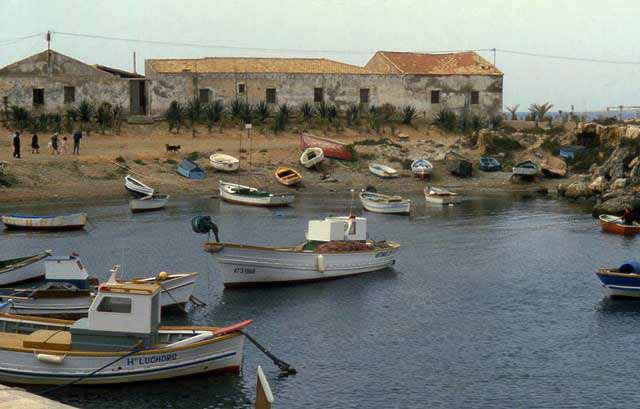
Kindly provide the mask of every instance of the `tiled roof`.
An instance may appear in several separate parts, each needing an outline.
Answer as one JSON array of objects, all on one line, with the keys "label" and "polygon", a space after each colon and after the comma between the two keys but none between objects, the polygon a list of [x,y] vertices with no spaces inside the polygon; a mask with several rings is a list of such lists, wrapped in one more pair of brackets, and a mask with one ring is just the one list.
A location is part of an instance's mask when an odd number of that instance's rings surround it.
[{"label": "tiled roof", "polygon": [[212,57],[199,59],[154,59],[148,60],[154,70],[159,73],[179,73],[183,72],[206,73],[291,73],[314,74],[368,74],[372,72],[361,67],[326,59],[302,58],[279,58]]},{"label": "tiled roof", "polygon": [[504,74],[490,63],[475,52],[467,52],[444,54],[429,54],[406,52],[398,52],[378,51],[372,60],[379,56],[386,60],[401,74],[449,75],[483,75],[500,76]]}]

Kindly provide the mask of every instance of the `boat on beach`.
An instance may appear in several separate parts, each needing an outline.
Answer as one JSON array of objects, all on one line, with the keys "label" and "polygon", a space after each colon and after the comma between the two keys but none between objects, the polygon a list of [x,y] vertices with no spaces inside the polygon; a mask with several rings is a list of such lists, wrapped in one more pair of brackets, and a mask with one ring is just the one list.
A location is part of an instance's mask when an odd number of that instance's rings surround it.
[{"label": "boat on beach", "polygon": [[351,152],[348,145],[343,143],[326,138],[319,137],[308,133],[302,133],[300,136],[300,148],[304,150],[308,148],[321,148],[323,152],[323,157],[345,160],[351,160]]},{"label": "boat on beach", "polygon": [[238,159],[230,155],[218,153],[219,154],[212,154],[210,157],[210,161],[213,168],[220,171],[228,172],[232,172],[238,170],[240,163]]},{"label": "boat on beach", "polygon": [[610,296],[619,297],[640,297],[640,263],[633,259],[626,262],[616,269],[601,268],[596,271],[596,275]]},{"label": "boat on beach", "polygon": [[243,361],[243,349],[245,337],[241,330],[250,324],[249,320],[225,327],[203,327],[187,326],[171,327],[161,326],[160,296],[161,286],[155,283],[121,283],[111,281],[100,285],[86,317],[75,321],[6,314],[0,313],[0,382],[9,382],[13,384],[38,384],[55,385],[72,383],[79,384],[109,384],[156,380],[214,372],[227,372],[240,373]]},{"label": "boat on beach", "polygon": [[265,190],[229,182],[219,181],[220,197],[224,200],[231,203],[254,206],[273,207],[278,207],[287,206],[293,203],[296,195],[290,194],[276,194]]},{"label": "boat on beach", "polygon": [[512,171],[513,175],[524,176],[533,176],[537,175],[540,171],[539,167],[534,161],[528,160],[519,163],[513,166]]},{"label": "boat on beach", "polygon": [[494,172],[499,171],[503,168],[502,167],[501,163],[496,159],[492,157],[486,156],[484,156],[480,158],[479,163],[479,169],[486,172]]},{"label": "boat on beach", "polygon": [[278,182],[286,186],[292,186],[297,184],[302,181],[302,175],[296,170],[292,168],[284,166],[281,166],[276,169],[274,174]]},{"label": "boat on beach", "polygon": [[129,203],[130,210],[135,213],[140,212],[153,211],[163,209],[167,204],[170,198],[170,195],[153,195],[151,196],[146,196],[141,198],[131,199]]},{"label": "boat on beach", "polygon": [[203,170],[195,163],[189,160],[185,159],[179,163],[176,170],[178,174],[188,179],[196,180],[200,180],[204,179],[205,175]]},{"label": "boat on beach", "polygon": [[[350,216],[348,217],[329,217],[322,220],[310,220],[305,241],[297,246],[286,246],[272,247],[231,243],[210,242],[204,243],[204,250],[212,256],[216,262],[225,287],[255,286],[319,281],[380,270],[392,266],[400,248],[400,244],[390,241],[376,241],[367,239],[366,218]],[[199,233],[203,231],[193,229]]]},{"label": "boat on beach", "polygon": [[462,178],[471,177],[473,172],[473,167],[471,162],[466,158],[458,153],[454,151],[450,151],[445,154],[444,160],[446,169],[449,173],[455,176]]},{"label": "boat on beach", "polygon": [[411,164],[411,170],[414,176],[420,178],[425,178],[430,175],[433,171],[434,167],[428,160],[424,159],[415,159]]},{"label": "boat on beach", "polygon": [[399,173],[394,168],[381,164],[373,163],[369,165],[369,171],[373,174],[379,177],[384,178],[394,178],[399,176]]},{"label": "boat on beach", "polygon": [[321,162],[324,158],[324,153],[322,148],[316,147],[311,147],[306,149],[305,149],[300,158],[300,162],[303,166],[307,168],[311,168],[315,166]]},{"label": "boat on beach", "polygon": [[26,269],[25,267],[29,266],[52,255],[51,250],[49,250],[42,253],[34,255],[4,260],[0,260],[0,286],[4,286],[21,282],[33,280],[44,276],[44,271],[40,269]]},{"label": "boat on beach", "polygon": [[87,213],[78,213],[76,214],[44,216],[26,215],[5,215],[0,217],[0,219],[7,229],[45,231],[54,231],[77,230],[82,230],[87,222]]},{"label": "boat on beach", "polygon": [[448,205],[461,203],[463,201],[462,197],[456,193],[440,188],[426,186],[424,189],[425,200],[430,203],[442,205]]},{"label": "boat on beach", "polygon": [[143,183],[129,175],[124,177],[125,184],[125,188],[136,197],[145,197],[154,195],[155,190]]},{"label": "boat on beach", "polygon": [[617,216],[611,215],[603,214],[599,216],[599,221],[601,225],[602,231],[604,232],[622,235],[634,235],[640,233],[640,225],[636,221],[632,224],[625,224],[622,218]]},{"label": "boat on beach", "polygon": [[396,195],[392,196],[368,191],[363,191],[358,194],[364,208],[368,211],[379,213],[396,214],[409,214],[411,209],[411,201]]}]

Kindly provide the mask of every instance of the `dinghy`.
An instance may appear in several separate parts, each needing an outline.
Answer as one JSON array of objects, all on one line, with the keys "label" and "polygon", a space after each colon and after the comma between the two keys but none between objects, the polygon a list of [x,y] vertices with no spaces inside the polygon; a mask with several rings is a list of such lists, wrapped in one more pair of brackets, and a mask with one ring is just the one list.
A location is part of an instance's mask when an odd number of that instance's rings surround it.
[{"label": "dinghy", "polygon": [[539,166],[534,162],[530,160],[526,160],[528,161],[521,162],[513,166],[512,171],[513,175],[526,176],[533,176],[537,175],[540,171]]},{"label": "dinghy", "polygon": [[240,163],[238,159],[232,156],[226,154],[222,154],[212,154],[210,157],[210,161],[213,168],[220,171],[231,172],[235,171],[239,169],[239,165]]},{"label": "dinghy", "polygon": [[135,213],[140,212],[151,211],[163,209],[167,204],[170,197],[169,195],[153,195],[141,198],[131,199],[129,203],[131,211]]},{"label": "dinghy", "polygon": [[50,256],[51,256],[51,251],[47,251],[40,254],[5,260],[0,260],[0,286],[3,286],[31,280],[44,276],[44,271],[40,269],[24,268]]},{"label": "dinghy", "polygon": [[633,259],[626,262],[616,269],[608,269],[602,268],[597,270],[596,274],[610,296],[619,297],[640,297],[640,264],[637,260]]},{"label": "dinghy", "polygon": [[110,281],[100,285],[88,313],[88,318],[72,321],[5,314],[0,314],[0,382],[16,384],[67,384],[71,382],[78,384],[110,384],[165,379],[218,371],[240,373],[243,361],[243,348],[245,335],[240,331],[252,322],[248,320],[224,328],[183,326],[175,327],[161,326],[160,297],[160,284],[121,283]]},{"label": "dinghy", "polygon": [[275,176],[278,182],[286,186],[292,186],[297,184],[302,181],[302,177],[300,173],[294,169],[282,166],[277,168],[275,172]]},{"label": "dinghy", "polygon": [[308,133],[302,133],[300,136],[300,149],[315,148],[321,148],[323,152],[324,157],[345,160],[350,160],[352,159],[350,147],[343,143],[326,138],[319,137]]},{"label": "dinghy", "polygon": [[363,191],[358,194],[364,208],[369,211],[378,213],[399,214],[409,214],[411,207],[411,201],[407,199],[404,199],[400,196],[391,196],[367,191]]},{"label": "dinghy", "polygon": [[640,233],[640,224],[634,222],[634,224],[625,224],[621,217],[611,215],[603,214],[599,216],[599,221],[601,225],[602,231],[604,232],[622,235],[634,235]]},{"label": "dinghy", "polygon": [[399,173],[395,169],[385,165],[373,163],[369,165],[370,172],[379,177],[384,178],[394,178],[399,176]]},{"label": "dinghy", "polygon": [[479,169],[486,172],[491,172],[500,171],[502,168],[501,163],[496,159],[492,157],[484,156],[480,158],[479,163]]},{"label": "dinghy", "polygon": [[307,168],[311,168],[320,163],[324,158],[324,154],[322,149],[318,147],[312,147],[304,150],[300,158],[300,162],[303,166]]},{"label": "dinghy", "polygon": [[177,173],[184,177],[189,179],[200,180],[204,179],[205,174],[203,170],[195,163],[186,159],[179,163],[177,169],[176,168]]},{"label": "dinghy", "polygon": [[295,196],[292,194],[275,194],[268,191],[238,184],[221,181],[219,183],[220,197],[227,202],[239,204],[255,206],[274,207],[287,206],[293,203]]},{"label": "dinghy", "polygon": [[87,221],[87,217],[86,213],[73,214],[54,216],[13,215],[9,215],[1,216],[0,219],[4,224],[7,229],[55,231],[74,230],[83,229]]},{"label": "dinghy", "polygon": [[150,196],[154,194],[154,189],[153,189],[141,182],[129,175],[124,177],[125,183],[125,188],[132,193],[135,197],[143,197]]},{"label": "dinghy", "polygon": [[462,202],[462,197],[455,193],[441,188],[431,187],[426,186],[424,190],[425,199],[427,202],[436,204],[443,205],[457,204]]},{"label": "dinghy", "polygon": [[[394,264],[400,245],[390,241],[367,240],[366,218],[350,216],[348,217],[330,217],[323,220],[310,220],[306,237],[306,241],[299,245],[274,247],[230,243],[206,242],[203,249],[212,255],[218,266],[225,287],[254,286],[319,281],[375,271],[390,267]],[[198,234],[207,232],[193,228]],[[213,225],[214,233],[218,227]]]},{"label": "dinghy", "polygon": [[424,159],[415,159],[411,164],[411,169],[414,176],[420,178],[425,178],[430,175],[433,171],[434,167],[428,160]]},{"label": "dinghy", "polygon": [[462,178],[471,177],[473,172],[473,167],[471,162],[466,158],[454,151],[449,151],[445,156],[445,165],[448,172],[453,175]]}]

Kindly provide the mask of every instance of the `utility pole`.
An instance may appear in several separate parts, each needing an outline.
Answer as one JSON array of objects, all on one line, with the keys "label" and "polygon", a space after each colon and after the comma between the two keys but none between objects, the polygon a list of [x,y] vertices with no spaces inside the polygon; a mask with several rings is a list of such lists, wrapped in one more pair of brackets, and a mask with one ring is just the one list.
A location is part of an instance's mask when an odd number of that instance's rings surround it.
[{"label": "utility pole", "polygon": [[493,64],[495,68],[496,65],[496,48],[494,48],[492,49],[493,57]]},{"label": "utility pole", "polygon": [[136,65],[136,53],[137,52],[133,51],[133,71],[136,75],[137,74]]},{"label": "utility pole", "polygon": [[46,35],[47,47],[47,51],[50,51],[51,36],[51,32],[49,31],[47,31]]}]

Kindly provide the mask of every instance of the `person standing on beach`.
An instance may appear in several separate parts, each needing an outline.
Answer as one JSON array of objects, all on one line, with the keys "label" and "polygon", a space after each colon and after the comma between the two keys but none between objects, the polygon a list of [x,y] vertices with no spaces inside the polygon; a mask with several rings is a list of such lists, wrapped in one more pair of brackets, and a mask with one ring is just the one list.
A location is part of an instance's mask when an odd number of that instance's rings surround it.
[{"label": "person standing on beach", "polygon": [[31,146],[32,150],[32,154],[39,154],[39,150],[38,135],[34,133],[32,137]]},{"label": "person standing on beach", "polygon": [[61,154],[68,154],[67,145],[68,138],[65,136],[64,136],[61,143]]},{"label": "person standing on beach", "polygon": [[13,146],[14,148],[13,157],[18,159],[21,157],[20,152],[21,148],[20,133],[19,131],[16,131],[13,138]]},{"label": "person standing on beach", "polygon": [[52,137],[51,136],[51,141],[52,155],[57,154],[59,154],[58,147],[58,132],[54,133]]},{"label": "person standing on beach", "polygon": [[76,130],[73,135],[74,144],[73,153],[79,155],[80,147],[80,141],[82,138],[82,132],[78,130]]}]

